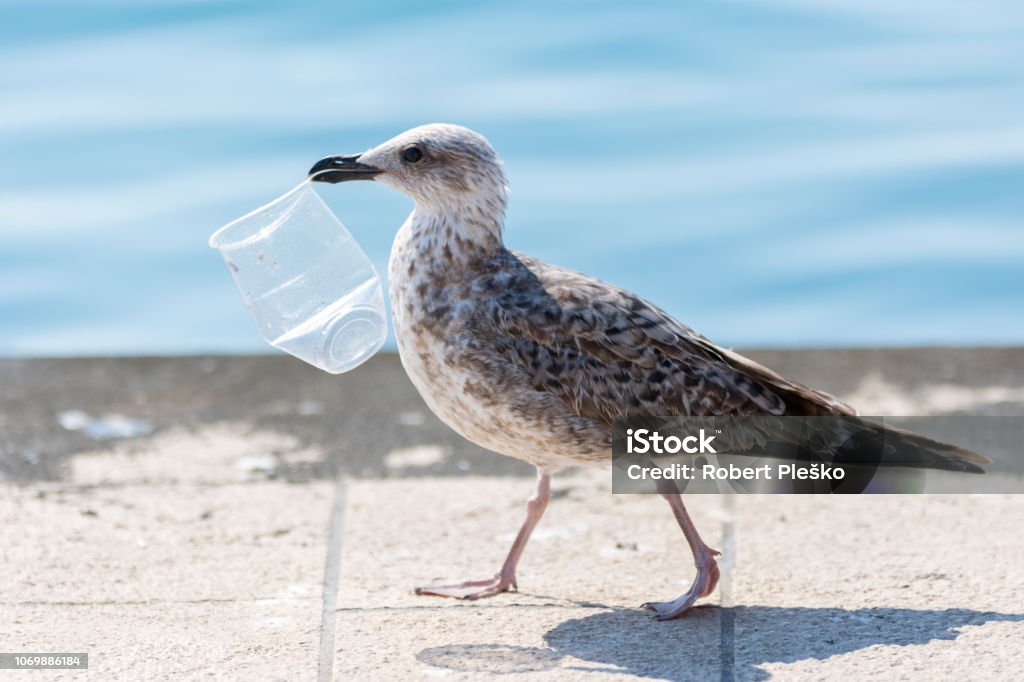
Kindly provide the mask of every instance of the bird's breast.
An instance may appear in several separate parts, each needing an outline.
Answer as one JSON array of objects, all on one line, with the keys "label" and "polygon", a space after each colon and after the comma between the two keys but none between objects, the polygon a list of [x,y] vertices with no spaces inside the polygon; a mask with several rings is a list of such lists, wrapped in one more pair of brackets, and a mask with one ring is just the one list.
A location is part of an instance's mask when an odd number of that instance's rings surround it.
[{"label": "bird's breast", "polygon": [[492,432],[494,417],[467,389],[467,384],[479,379],[471,368],[469,347],[472,343],[467,331],[470,311],[458,285],[448,277],[450,268],[432,253],[432,244],[419,243],[411,226],[408,222],[396,237],[389,264],[389,295],[396,339],[402,363],[410,379],[428,406],[441,420],[468,439],[485,447],[497,449]]},{"label": "bird's breast", "polygon": [[435,255],[431,243],[419,243],[407,224],[396,238],[389,265],[389,292],[396,339],[403,367],[429,408],[447,425],[464,437],[482,447],[547,468],[605,459],[610,441],[604,427],[572,414],[563,402],[550,393],[538,391],[522,367],[511,360],[510,338],[493,328],[489,294],[480,288],[472,274]]}]

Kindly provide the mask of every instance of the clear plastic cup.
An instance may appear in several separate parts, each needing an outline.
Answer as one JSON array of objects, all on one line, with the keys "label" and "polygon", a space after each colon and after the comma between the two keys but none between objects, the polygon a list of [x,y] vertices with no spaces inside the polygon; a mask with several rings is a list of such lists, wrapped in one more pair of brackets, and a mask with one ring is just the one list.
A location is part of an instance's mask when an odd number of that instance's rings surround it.
[{"label": "clear plastic cup", "polygon": [[218,249],[263,338],[273,346],[335,375],[355,368],[374,354],[384,342],[387,332],[382,286],[375,268],[345,227],[306,181],[276,200],[220,228],[210,237],[209,246]]}]

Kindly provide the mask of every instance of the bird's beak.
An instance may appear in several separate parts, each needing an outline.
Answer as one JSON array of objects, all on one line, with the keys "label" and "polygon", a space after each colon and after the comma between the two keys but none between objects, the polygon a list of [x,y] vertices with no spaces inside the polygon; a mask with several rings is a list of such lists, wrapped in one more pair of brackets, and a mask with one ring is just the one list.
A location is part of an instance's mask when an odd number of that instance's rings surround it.
[{"label": "bird's beak", "polygon": [[359,162],[360,154],[344,155],[327,157],[317,162],[309,171],[308,175],[311,181],[320,182],[337,183],[352,180],[371,180],[383,171],[373,166]]}]

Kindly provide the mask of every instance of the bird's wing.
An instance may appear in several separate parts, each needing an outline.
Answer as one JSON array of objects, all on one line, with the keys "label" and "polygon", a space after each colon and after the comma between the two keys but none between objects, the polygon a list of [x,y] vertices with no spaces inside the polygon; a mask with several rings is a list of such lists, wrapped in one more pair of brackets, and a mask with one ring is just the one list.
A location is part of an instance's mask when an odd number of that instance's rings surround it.
[{"label": "bird's wing", "polygon": [[791,381],[750,360],[718,346],[642,298],[585,275],[553,266],[509,251],[501,263],[475,283],[473,295],[477,301],[486,300],[487,323],[502,340],[500,344],[507,359],[525,371],[537,389],[558,395],[574,413],[609,423],[617,416],[692,415],[798,415],[855,414],[854,409],[832,396]]}]

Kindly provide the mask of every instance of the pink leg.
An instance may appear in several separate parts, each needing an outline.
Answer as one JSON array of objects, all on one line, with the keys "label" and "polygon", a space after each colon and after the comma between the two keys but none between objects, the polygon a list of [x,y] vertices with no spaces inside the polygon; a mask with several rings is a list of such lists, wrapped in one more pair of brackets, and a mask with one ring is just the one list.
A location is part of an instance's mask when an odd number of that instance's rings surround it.
[{"label": "pink leg", "polygon": [[672,601],[666,602],[648,602],[643,606],[654,611],[658,620],[667,620],[677,618],[687,611],[699,597],[709,595],[715,588],[719,579],[719,571],[715,557],[719,552],[708,547],[703,541],[688,514],[679,493],[662,494],[671,507],[675,517],[684,534],[693,554],[697,571],[697,575],[689,591]]},{"label": "pink leg", "polygon": [[538,468],[538,476],[535,494],[527,501],[527,517],[519,531],[500,571],[492,579],[472,580],[450,583],[436,583],[416,588],[415,593],[419,595],[430,595],[474,600],[517,589],[515,573],[518,562],[532,532],[546,509],[550,495],[550,475]]}]

